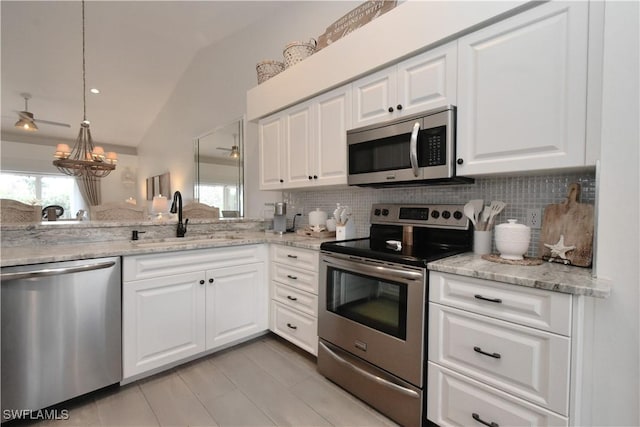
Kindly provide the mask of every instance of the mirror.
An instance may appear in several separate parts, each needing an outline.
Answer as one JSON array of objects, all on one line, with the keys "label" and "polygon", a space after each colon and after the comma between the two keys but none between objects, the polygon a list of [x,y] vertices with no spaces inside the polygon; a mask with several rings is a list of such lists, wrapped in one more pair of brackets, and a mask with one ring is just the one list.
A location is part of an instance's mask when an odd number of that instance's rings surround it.
[{"label": "mirror", "polygon": [[194,142],[195,177],[194,188],[194,199],[199,202],[219,208],[222,217],[244,217],[244,173],[243,168],[244,148],[244,118],[240,118],[225,125],[219,127],[196,138]]}]

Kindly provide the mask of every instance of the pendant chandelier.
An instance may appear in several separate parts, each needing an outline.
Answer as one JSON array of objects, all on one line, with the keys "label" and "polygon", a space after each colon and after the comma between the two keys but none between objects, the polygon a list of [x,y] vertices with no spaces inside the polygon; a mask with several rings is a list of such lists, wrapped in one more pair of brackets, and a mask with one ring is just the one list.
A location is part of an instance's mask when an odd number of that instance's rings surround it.
[{"label": "pendant chandelier", "polygon": [[82,0],[82,49],[83,105],[83,120],[80,126],[80,130],[72,150],[67,144],[58,144],[54,156],[53,164],[62,172],[67,175],[97,178],[105,177],[116,168],[117,156],[115,152],[105,152],[103,148],[99,146],[94,146],[91,135],[90,128],[90,123],[87,119],[86,112],[86,77],[85,54],[85,2]]}]

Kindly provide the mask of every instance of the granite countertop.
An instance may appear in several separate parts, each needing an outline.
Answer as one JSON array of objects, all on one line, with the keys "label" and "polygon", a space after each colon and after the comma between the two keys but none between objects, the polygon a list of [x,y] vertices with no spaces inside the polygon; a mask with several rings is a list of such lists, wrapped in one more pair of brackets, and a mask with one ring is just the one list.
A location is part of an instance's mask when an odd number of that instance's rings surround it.
[{"label": "granite countertop", "polygon": [[183,238],[141,239],[137,241],[126,240],[120,241],[105,241],[93,243],[40,245],[30,245],[10,247],[2,247],[0,255],[0,267],[94,258],[112,256],[122,256],[223,247],[267,243],[274,243],[319,251],[321,242],[335,240],[335,238],[321,239],[289,233],[281,235],[267,232],[242,231],[218,233],[207,235],[193,235]]},{"label": "granite countertop", "polygon": [[504,283],[578,295],[605,298],[610,295],[610,286],[608,281],[593,278],[591,269],[546,262],[536,266],[524,266],[503,264],[485,260],[480,256],[469,252],[428,263],[429,270],[455,274],[464,276],[498,281]]}]

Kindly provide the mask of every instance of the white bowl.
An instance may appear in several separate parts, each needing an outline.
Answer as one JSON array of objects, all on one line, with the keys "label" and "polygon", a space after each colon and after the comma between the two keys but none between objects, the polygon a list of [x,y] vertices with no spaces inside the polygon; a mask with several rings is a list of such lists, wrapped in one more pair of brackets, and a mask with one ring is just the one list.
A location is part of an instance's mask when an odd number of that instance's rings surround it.
[{"label": "white bowl", "polygon": [[529,246],[531,234],[531,230],[528,226],[521,224],[517,224],[517,220],[513,219],[509,219],[507,223],[500,224],[495,227],[495,239],[496,247],[499,252],[501,258],[513,260],[522,260],[524,255],[527,251]]}]

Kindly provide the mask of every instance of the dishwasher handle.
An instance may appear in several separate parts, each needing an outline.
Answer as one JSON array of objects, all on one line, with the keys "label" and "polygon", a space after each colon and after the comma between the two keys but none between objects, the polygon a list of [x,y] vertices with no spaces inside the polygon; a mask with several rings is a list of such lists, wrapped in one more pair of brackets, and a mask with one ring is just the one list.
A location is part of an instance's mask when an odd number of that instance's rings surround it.
[{"label": "dishwasher handle", "polygon": [[75,273],[103,269],[112,267],[117,263],[114,261],[109,261],[107,262],[103,262],[92,264],[88,264],[77,266],[66,267],[36,270],[11,273],[0,273],[0,280],[6,281],[7,280],[14,280],[44,277]]}]

